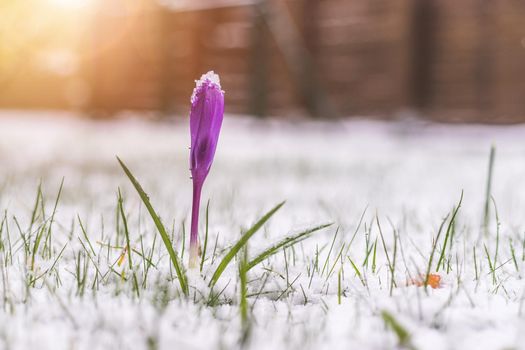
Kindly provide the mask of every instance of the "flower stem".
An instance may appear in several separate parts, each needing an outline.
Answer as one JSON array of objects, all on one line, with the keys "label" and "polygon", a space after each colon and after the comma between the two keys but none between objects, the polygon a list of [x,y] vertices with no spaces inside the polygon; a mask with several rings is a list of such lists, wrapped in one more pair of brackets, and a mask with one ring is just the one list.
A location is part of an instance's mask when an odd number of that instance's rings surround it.
[{"label": "flower stem", "polygon": [[192,213],[191,224],[190,243],[189,266],[192,269],[197,267],[199,258],[198,237],[198,232],[199,214],[201,194],[202,187],[202,183],[194,181],[193,184],[193,194]]}]

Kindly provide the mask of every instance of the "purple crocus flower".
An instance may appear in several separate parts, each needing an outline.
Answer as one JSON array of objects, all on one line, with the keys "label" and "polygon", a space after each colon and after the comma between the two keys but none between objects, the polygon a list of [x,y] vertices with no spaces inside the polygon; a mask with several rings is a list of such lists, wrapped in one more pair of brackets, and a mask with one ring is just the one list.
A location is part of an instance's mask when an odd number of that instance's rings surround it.
[{"label": "purple crocus flower", "polygon": [[199,254],[198,249],[198,230],[199,212],[201,192],[203,185],[212,165],[217,145],[223,117],[224,109],[224,91],[221,90],[219,76],[211,71],[202,76],[197,82],[191,98],[190,127],[191,140],[190,163],[190,167],[193,183],[193,197],[191,226],[189,266],[192,268],[197,267]]}]

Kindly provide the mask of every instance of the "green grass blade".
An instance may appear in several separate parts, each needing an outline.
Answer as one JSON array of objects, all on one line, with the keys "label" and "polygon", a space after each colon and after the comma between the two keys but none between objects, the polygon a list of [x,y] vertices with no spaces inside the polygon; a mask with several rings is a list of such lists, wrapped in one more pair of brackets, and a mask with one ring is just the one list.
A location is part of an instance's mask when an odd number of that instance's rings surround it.
[{"label": "green grass blade", "polygon": [[477,260],[476,253],[476,248],[477,247],[473,246],[473,257],[474,267],[475,275],[475,279],[477,282],[479,277],[478,272]]},{"label": "green grass blade", "polygon": [[247,296],[247,257],[248,255],[247,250],[247,246],[245,245],[240,253],[239,274],[240,288],[240,299],[239,304],[241,320],[241,337],[240,341],[243,346],[246,345],[249,339],[251,326],[250,328],[249,310]]},{"label": "green grass blade", "polygon": [[129,233],[129,229],[123,205],[123,200],[120,189],[119,187],[118,192],[118,204],[121,217],[123,222],[124,230],[126,241],[126,250],[128,258],[128,267],[132,274],[133,280],[133,286],[138,298],[140,298],[140,296],[137,277],[133,267],[132,255],[132,251],[130,243]]},{"label": "green grass blade", "polygon": [[483,231],[486,236],[488,233],[488,229],[490,218],[490,201],[492,189],[492,184],[493,172],[495,156],[495,147],[493,144],[490,149],[488,168],[487,175],[487,179],[485,197],[483,215]]},{"label": "green grass blade", "polygon": [[490,270],[490,272],[492,275],[493,284],[495,285],[496,283],[496,277],[495,273],[496,267],[495,262],[492,262],[487,246],[484,243],[483,247],[486,255]]},{"label": "green grass blade", "polygon": [[247,266],[247,270],[251,269],[269,257],[277,253],[279,250],[288,248],[302,241],[307,238],[312,234],[323,229],[333,225],[333,223],[328,223],[330,224],[325,224],[312,228],[306,230],[301,232],[294,235],[289,236],[272,246],[266,249],[255,258],[250,261]]},{"label": "green grass blade", "polygon": [[32,252],[31,263],[31,271],[35,272],[35,263],[36,255],[38,251],[39,247],[45,228],[45,226],[43,226],[43,228],[39,230],[35,238],[34,244]]},{"label": "green grass blade", "polygon": [[500,224],[498,210],[496,204],[496,203],[493,197],[491,197],[493,203],[495,216],[496,222],[496,245],[494,259],[494,265],[497,265],[498,255],[499,248],[500,228]]},{"label": "green grass blade", "polygon": [[365,258],[362,264],[362,266],[368,268],[368,266],[369,258],[371,254],[374,249],[374,248],[377,244],[377,237],[376,240],[376,244],[374,245],[370,245],[369,249],[366,252]]},{"label": "green grass blade", "polygon": [[457,205],[454,209],[450,220],[447,228],[440,256],[437,264],[436,271],[440,271],[439,270],[442,263],[444,268],[444,262],[447,244],[449,240],[450,235],[458,213],[461,207],[463,199],[463,192],[462,190],[461,195],[459,201]]},{"label": "green grass blade", "polygon": [[376,237],[373,250],[372,265],[372,273],[375,273],[376,269],[376,265],[377,247],[378,238]]},{"label": "green grass blade", "polygon": [[178,256],[173,247],[168,234],[165,228],[150,202],[149,197],[142,188],[142,187],[119,157],[117,159],[127,176],[135,188],[148,211],[161,237],[170,257],[172,263],[177,275],[181,289],[185,295],[189,295],[189,291],[186,276],[184,272],[182,264],[179,260]]},{"label": "green grass blade", "polygon": [[426,272],[425,275],[425,291],[428,284],[428,282],[430,274],[432,268],[432,264],[437,247],[443,228],[450,214],[447,214],[440,224],[436,237],[434,240],[431,252],[427,266]]},{"label": "green grass blade", "polygon": [[390,271],[392,272],[393,270],[393,265],[390,259],[384,238],[382,230],[378,217],[377,212],[375,217],[378,228],[380,234],[381,242],[383,246],[384,251]]},{"label": "green grass blade", "polygon": [[338,304],[341,305],[342,286],[341,283],[341,270],[339,270],[338,275]]},{"label": "green grass blade", "polygon": [[219,264],[212,277],[208,286],[212,287],[215,285],[219,278],[233,258],[236,256],[239,251],[258,230],[285,204],[284,200],[272,209],[254,224],[250,229],[245,232],[237,242],[224,257]]},{"label": "green grass blade", "polygon": [[[358,268],[355,264],[350,257],[347,257],[352,266],[353,270],[360,280],[363,286],[366,286],[366,283],[361,274],[361,273]],[[339,303],[340,305],[340,302]]]},{"label": "green grass blade", "polygon": [[206,208],[205,221],[205,235],[204,244],[200,265],[200,271],[202,272],[206,255],[208,242],[209,224],[209,207],[210,201],[208,200]]},{"label": "green grass blade", "polygon": [[324,273],[324,272],[328,265],[331,254],[332,251],[339,231],[339,227],[338,227],[335,233],[329,250],[326,258],[321,272],[321,277]]},{"label": "green grass blade", "polygon": [[41,179],[38,188],[33,210],[31,216],[30,224],[29,227],[28,232],[31,232],[34,222],[35,223],[37,216],[37,212],[40,201],[43,200],[42,197],[42,189],[41,191],[42,185],[42,181]]},{"label": "green grass blade", "polygon": [[52,251],[51,253],[52,247],[51,248],[52,240],[52,227],[55,219],[55,215],[57,211],[58,204],[61,197],[62,192],[64,183],[64,177],[63,177],[60,184],[57,196],[55,200],[54,206],[53,209],[49,222],[47,233],[45,237],[43,251],[42,255],[43,254],[47,251],[47,257],[51,259]]},{"label": "green grass blade", "polygon": [[509,242],[510,249],[511,253],[512,260],[517,272],[519,272],[519,268],[516,257],[515,252],[513,245],[512,238]]},{"label": "green grass blade", "polygon": [[96,255],[95,251],[91,243],[87,234],[87,232],[80,217],[81,216],[77,214],[77,216],[82,233],[84,237],[84,238],[88,244],[90,249],[93,256],[97,256]]},{"label": "green grass blade", "polygon": [[411,343],[411,338],[410,334],[405,327],[400,324],[392,314],[385,310],[381,311],[381,316],[385,323],[396,335],[400,346],[406,348],[411,349],[415,349]]}]

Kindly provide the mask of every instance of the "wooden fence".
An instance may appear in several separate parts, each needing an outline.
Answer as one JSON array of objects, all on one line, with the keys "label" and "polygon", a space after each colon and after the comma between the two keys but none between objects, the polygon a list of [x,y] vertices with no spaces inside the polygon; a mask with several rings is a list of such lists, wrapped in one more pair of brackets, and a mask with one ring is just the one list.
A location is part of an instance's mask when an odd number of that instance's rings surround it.
[{"label": "wooden fence", "polygon": [[525,121],[525,2],[517,0],[263,0],[221,4],[196,8],[172,8],[159,6],[150,1],[142,0],[142,5],[131,11],[108,11],[104,1],[92,15],[90,24],[76,50],[82,58],[80,68],[72,77],[53,77],[28,67],[0,96],[0,107],[79,108],[93,115],[112,115],[123,110],[157,111],[166,114],[187,112],[193,81],[209,69],[220,74],[226,94],[228,112],[261,115],[281,115],[308,114],[312,116],[330,118],[353,115],[395,117],[404,111],[415,110],[419,116],[445,121],[504,123]]}]

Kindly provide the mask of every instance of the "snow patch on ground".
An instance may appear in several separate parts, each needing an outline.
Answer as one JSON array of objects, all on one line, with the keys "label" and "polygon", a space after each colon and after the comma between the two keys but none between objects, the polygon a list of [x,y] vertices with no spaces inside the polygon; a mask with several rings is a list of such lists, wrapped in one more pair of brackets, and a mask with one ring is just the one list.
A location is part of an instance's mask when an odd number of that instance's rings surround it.
[{"label": "snow patch on ground", "polygon": [[[397,337],[380,315],[387,310],[410,334],[409,346],[420,349],[525,349],[524,271],[525,126],[497,127],[349,120],[335,123],[262,121],[226,116],[213,168],[204,187],[203,199],[210,199],[210,246],[217,240],[218,251],[231,245],[245,228],[282,199],[288,202],[250,242],[249,252],[251,256],[287,234],[328,221],[336,224],[295,247],[249,272],[249,293],[265,292],[250,299],[251,329],[247,349],[390,349],[399,346]],[[125,161],[143,186],[174,238],[179,253],[182,245],[182,223],[189,221],[191,190],[188,166],[189,128],[185,119],[170,123],[150,123],[138,119],[98,122],[33,113],[2,112],[0,123],[0,205],[9,226],[9,241],[5,224],[0,241],[11,243],[12,262],[0,266],[0,348],[19,349],[213,349],[238,347],[242,331],[238,302],[237,263],[233,263],[216,287],[224,290],[221,303],[213,307],[192,301],[207,284],[194,277],[191,301],[181,300],[176,280],[172,282],[169,261],[159,239],[153,255],[156,266],[150,273],[139,298],[132,292],[129,271],[114,265],[115,272],[126,272],[125,279],[110,271],[104,242],[118,243],[115,215],[117,187],[123,192],[133,248],[151,249],[156,232],[137,196],[115,160],[115,154]],[[45,214],[49,217],[62,177],[65,183],[52,228],[53,257],[66,247],[54,270],[28,288],[28,258],[24,254],[24,240],[17,227],[27,234],[39,181],[45,198]],[[424,272],[441,222],[459,200],[462,190],[464,197],[445,256],[446,267],[441,268],[442,288],[432,290],[405,284]],[[79,217],[95,247],[98,267],[110,276],[93,291],[97,270],[88,262],[85,292],[79,293],[75,261],[82,250]],[[497,146],[492,192],[500,220],[498,244],[494,209],[486,235],[481,228],[490,145]],[[53,266],[54,259],[36,254],[36,276]],[[396,255],[394,285],[377,224],[379,220],[390,260]],[[369,247],[377,240],[377,266],[364,265]],[[434,272],[443,244],[443,232],[432,264]],[[118,259],[122,249],[109,249],[110,262]],[[205,263],[205,276],[212,274],[216,261]],[[0,261],[9,260],[6,247],[0,250]],[[326,265],[325,272],[311,274],[317,259],[319,271]],[[328,261],[328,252],[337,228],[338,234]],[[361,278],[354,272],[350,260],[360,269]],[[489,267],[496,255],[495,274]],[[359,219],[366,208],[362,225],[358,228]]]}]

